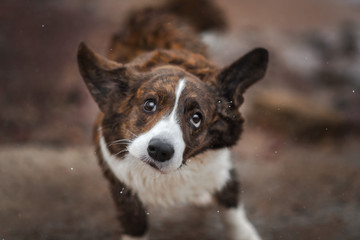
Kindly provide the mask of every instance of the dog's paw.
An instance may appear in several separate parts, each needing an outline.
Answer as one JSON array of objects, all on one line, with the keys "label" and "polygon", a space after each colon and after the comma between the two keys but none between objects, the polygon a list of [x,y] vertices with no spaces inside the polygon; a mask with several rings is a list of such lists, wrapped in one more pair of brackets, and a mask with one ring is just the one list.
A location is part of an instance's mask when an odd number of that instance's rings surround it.
[{"label": "dog's paw", "polygon": [[147,234],[145,235],[140,237],[136,237],[127,235],[123,235],[120,239],[121,240],[148,240],[148,238]]},{"label": "dog's paw", "polygon": [[234,209],[230,209],[226,210],[224,215],[223,216],[226,232],[227,230],[227,235],[229,240],[261,240],[261,238],[254,227],[251,223],[247,218],[243,207],[239,207],[241,208]]},{"label": "dog's paw", "polygon": [[247,225],[243,225],[241,228],[235,229],[232,230],[234,231],[229,232],[229,237],[228,235],[229,240],[261,240],[261,238],[255,229],[251,224]]}]

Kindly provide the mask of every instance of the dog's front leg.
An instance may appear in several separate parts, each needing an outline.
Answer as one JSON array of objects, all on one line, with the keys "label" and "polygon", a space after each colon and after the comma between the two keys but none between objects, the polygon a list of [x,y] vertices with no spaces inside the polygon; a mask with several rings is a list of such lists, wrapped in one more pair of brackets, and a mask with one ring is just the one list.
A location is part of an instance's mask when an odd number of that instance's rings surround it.
[{"label": "dog's front leg", "polygon": [[148,229],[147,221],[147,217],[145,209],[139,198],[125,185],[118,181],[113,181],[110,185],[111,190],[114,201],[117,209],[117,213],[122,229],[122,240],[147,240],[147,227]]},{"label": "dog's front leg", "polygon": [[222,190],[216,193],[215,197],[220,206],[223,207],[223,211],[221,211],[221,215],[224,225],[225,230],[229,240],[261,240],[261,239],[254,227],[249,221],[246,216],[245,211],[243,205],[239,205],[240,191],[240,185],[238,180],[237,175],[235,170],[231,170],[230,173],[231,178],[229,180],[222,189]]}]

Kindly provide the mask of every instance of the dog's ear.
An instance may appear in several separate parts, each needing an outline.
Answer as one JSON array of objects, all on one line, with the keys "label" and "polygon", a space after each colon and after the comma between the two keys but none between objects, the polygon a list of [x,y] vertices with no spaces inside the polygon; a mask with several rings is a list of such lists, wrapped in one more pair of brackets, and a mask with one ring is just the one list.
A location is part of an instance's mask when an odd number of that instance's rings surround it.
[{"label": "dog's ear", "polygon": [[233,63],[229,66],[224,68],[217,76],[217,82],[221,91],[221,95],[226,99],[233,102],[235,107],[239,107],[243,101],[243,93],[253,84],[259,80],[264,77],[267,68],[268,60],[268,51],[262,48],[258,48],[251,51]]},{"label": "dog's ear", "polygon": [[94,99],[97,103],[101,111],[105,111],[109,101],[109,99],[114,91],[120,94],[122,93],[125,94],[128,89],[128,86],[126,74],[126,68],[121,64],[104,58],[95,53],[90,49],[83,43],[80,43],[77,56],[78,63],[81,74],[90,92]]}]

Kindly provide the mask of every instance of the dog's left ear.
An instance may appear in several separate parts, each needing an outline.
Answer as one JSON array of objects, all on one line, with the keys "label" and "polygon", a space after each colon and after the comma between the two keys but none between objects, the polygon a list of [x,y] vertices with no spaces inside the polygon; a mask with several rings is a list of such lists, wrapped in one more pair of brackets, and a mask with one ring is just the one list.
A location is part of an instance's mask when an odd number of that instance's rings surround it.
[{"label": "dog's left ear", "polygon": [[129,78],[127,69],[121,64],[104,58],[94,52],[90,49],[82,42],[79,47],[78,52],[77,58],[80,72],[92,96],[97,103],[101,111],[104,112],[107,110],[110,99],[115,92],[119,95],[123,94],[124,95],[128,89],[128,80]]},{"label": "dog's left ear", "polygon": [[268,62],[268,51],[263,48],[258,48],[251,51],[233,63],[229,66],[224,68],[217,76],[217,82],[223,98],[224,96],[227,100],[232,101],[235,107],[239,107],[243,101],[243,93],[253,84],[259,80],[264,77],[267,68]]}]

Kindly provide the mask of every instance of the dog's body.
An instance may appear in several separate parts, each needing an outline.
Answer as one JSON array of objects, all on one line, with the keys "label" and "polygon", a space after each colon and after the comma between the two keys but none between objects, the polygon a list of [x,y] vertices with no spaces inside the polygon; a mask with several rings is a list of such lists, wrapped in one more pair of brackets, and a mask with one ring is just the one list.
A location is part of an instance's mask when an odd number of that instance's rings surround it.
[{"label": "dog's body", "polygon": [[256,240],[260,239],[253,227],[247,220],[243,209],[239,203],[239,184],[231,160],[231,154],[228,148],[235,145],[241,134],[243,119],[238,110],[243,101],[242,95],[249,86],[264,76],[268,59],[267,51],[263,49],[255,49],[226,68],[220,69],[206,58],[206,48],[196,36],[194,30],[167,8],[165,9],[150,9],[133,14],[128,23],[129,27],[113,39],[109,57],[121,63],[105,59],[94,53],[83,44],[79,47],[78,58],[80,70],[90,92],[102,111],[95,127],[95,138],[96,150],[100,164],[106,177],[109,181],[112,194],[116,205],[124,239],[146,239],[147,223],[146,207],[152,205],[171,206],[177,204],[194,204],[201,205],[215,203],[223,207],[222,215],[230,239]]}]

